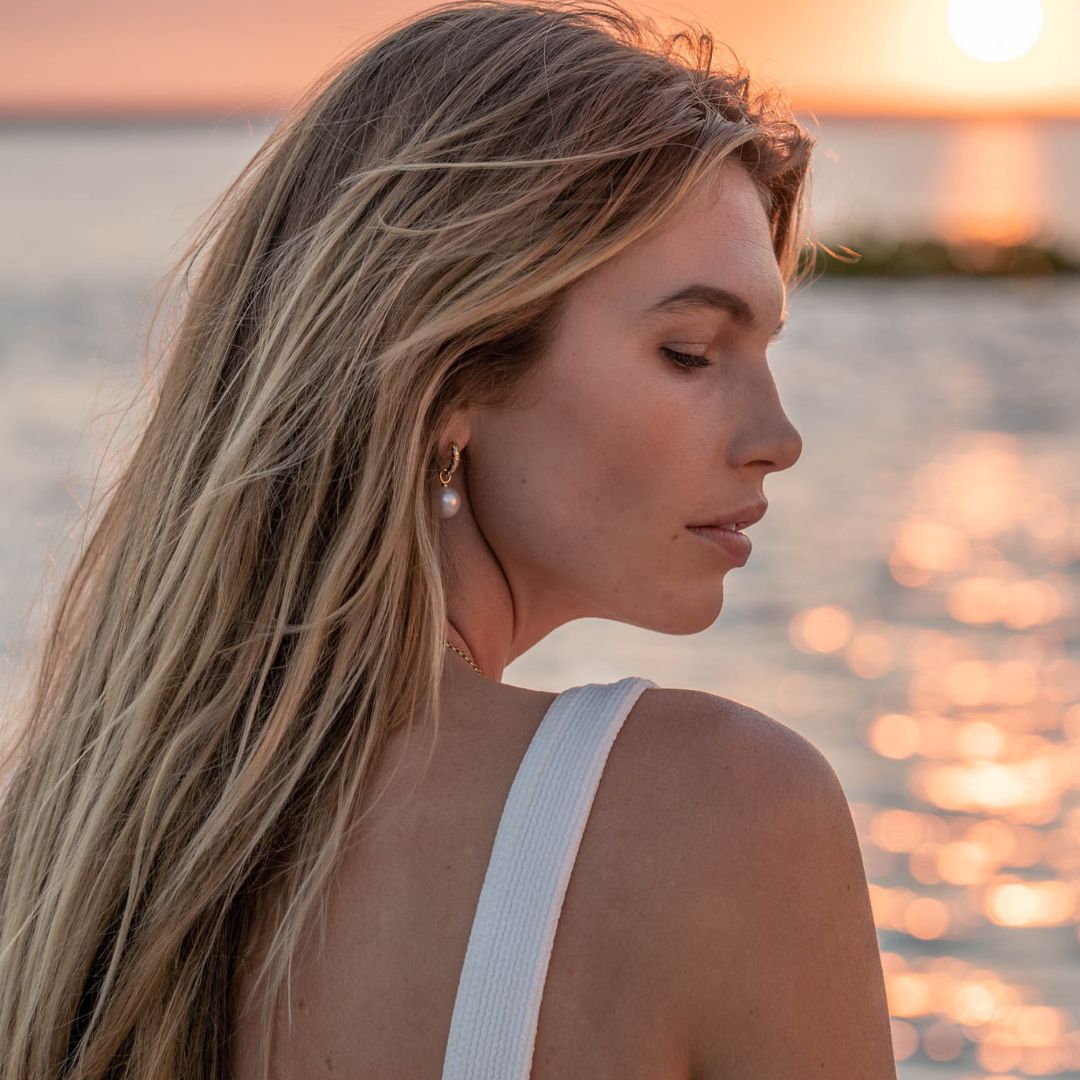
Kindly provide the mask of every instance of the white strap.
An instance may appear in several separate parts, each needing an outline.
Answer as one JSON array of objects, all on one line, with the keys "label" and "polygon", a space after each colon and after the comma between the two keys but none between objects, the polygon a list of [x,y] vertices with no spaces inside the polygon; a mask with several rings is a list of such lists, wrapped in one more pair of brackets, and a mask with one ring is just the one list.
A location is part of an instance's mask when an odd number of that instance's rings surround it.
[{"label": "white strap", "polygon": [[543,989],[562,903],[593,799],[613,741],[641,692],[657,683],[633,676],[608,684],[591,683],[565,690],[554,699],[533,737],[516,774],[501,817],[481,891],[460,976],[442,1074],[443,1080],[528,1080]]}]

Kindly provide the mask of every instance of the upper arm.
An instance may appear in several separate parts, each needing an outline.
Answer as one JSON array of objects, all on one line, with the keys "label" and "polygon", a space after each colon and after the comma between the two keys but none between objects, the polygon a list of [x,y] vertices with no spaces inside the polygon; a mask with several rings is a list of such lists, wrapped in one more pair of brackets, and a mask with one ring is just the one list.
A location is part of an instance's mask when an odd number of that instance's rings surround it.
[{"label": "upper arm", "polygon": [[689,781],[698,785],[701,812],[690,827],[694,885],[689,890],[682,928],[687,945],[688,1029],[695,1077],[705,1080],[752,1077],[756,1080],[789,1080],[793,1077],[826,1077],[830,1080],[895,1080],[896,1075],[879,949],[857,837],[842,786],[825,757],[803,737],[754,709],[702,693],[690,708],[699,713],[689,729],[695,760],[688,764]]}]

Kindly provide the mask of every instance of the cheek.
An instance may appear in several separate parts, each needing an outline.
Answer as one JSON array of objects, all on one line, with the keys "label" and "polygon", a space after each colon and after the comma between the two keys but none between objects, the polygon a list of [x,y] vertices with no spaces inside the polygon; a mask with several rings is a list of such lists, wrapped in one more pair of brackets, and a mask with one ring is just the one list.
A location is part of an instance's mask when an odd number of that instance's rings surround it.
[{"label": "cheek", "polygon": [[617,382],[608,379],[603,385],[586,386],[559,404],[545,430],[559,432],[549,440],[551,468],[539,478],[549,499],[571,516],[580,533],[612,533],[624,528],[629,518],[639,524],[661,509],[679,459],[679,440],[684,432],[675,402],[662,400],[653,381],[630,375]]},{"label": "cheek", "polygon": [[603,452],[595,458],[593,473],[596,479],[597,527],[616,533],[633,526],[640,539],[666,528],[687,488],[687,460],[681,440],[686,435],[674,410],[646,409],[634,411],[624,425],[614,426],[607,431]]},{"label": "cheek", "polygon": [[531,563],[549,561],[569,570],[571,562],[592,575],[626,571],[624,564],[649,557],[653,548],[663,552],[699,505],[708,452],[702,423],[703,409],[688,387],[673,388],[659,377],[632,385],[578,389],[578,393],[554,400],[501,431],[500,446],[488,455],[495,461],[483,489],[499,502],[491,522],[519,552],[528,552]]},{"label": "cheek", "polygon": [[610,504],[612,522],[623,522],[629,514],[645,529],[662,531],[655,536],[660,541],[670,539],[700,504],[702,485],[708,486],[710,469],[714,474],[719,432],[712,406],[700,388],[655,375],[646,384],[622,393],[603,416],[595,421],[596,437],[603,450],[597,456],[596,474]]}]

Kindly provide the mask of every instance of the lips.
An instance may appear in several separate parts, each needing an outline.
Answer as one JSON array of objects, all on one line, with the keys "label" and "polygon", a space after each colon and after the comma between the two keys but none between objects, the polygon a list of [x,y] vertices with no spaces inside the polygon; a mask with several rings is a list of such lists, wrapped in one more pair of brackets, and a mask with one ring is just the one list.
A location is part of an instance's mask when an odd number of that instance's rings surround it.
[{"label": "lips", "polygon": [[690,528],[732,526],[738,529],[746,528],[760,520],[764,515],[768,507],[768,501],[761,501],[752,504],[723,516],[708,521],[695,523],[689,526]]},{"label": "lips", "polygon": [[752,550],[751,539],[743,533],[733,529],[726,529],[713,526],[688,526],[688,531],[702,538],[724,552],[739,566],[745,565]]}]

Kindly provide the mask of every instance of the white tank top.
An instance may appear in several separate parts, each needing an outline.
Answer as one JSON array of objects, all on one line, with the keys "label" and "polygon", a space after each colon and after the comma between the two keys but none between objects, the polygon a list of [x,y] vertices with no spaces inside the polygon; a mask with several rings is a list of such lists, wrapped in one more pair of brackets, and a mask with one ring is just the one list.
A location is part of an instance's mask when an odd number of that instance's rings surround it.
[{"label": "white tank top", "polygon": [[520,763],[501,816],[473,922],[458,985],[441,1080],[529,1080],[541,998],[560,912],[585,825],[611,746],[640,693],[657,683],[633,675],[612,683],[591,683],[565,689],[551,702]]}]

